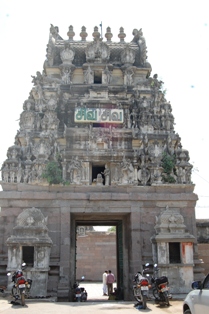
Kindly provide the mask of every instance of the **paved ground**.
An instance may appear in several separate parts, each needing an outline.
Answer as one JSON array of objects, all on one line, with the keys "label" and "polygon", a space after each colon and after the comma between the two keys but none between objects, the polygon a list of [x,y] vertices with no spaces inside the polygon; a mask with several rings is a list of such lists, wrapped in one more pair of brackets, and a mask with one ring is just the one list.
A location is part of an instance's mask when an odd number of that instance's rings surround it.
[{"label": "paved ground", "polygon": [[34,300],[26,300],[26,306],[23,307],[19,305],[13,305],[10,303],[11,299],[0,294],[0,314],[13,314],[16,309],[20,314],[25,313],[29,311],[30,314],[49,314],[47,313],[54,314],[60,313],[65,314],[81,314],[85,313],[98,314],[99,311],[102,314],[130,314],[140,312],[144,313],[148,312],[152,312],[155,314],[182,314],[182,301],[183,295],[176,296],[171,302],[171,306],[167,308],[160,307],[152,301],[148,302],[146,310],[134,308],[134,304],[137,302],[115,301],[110,301],[107,296],[102,296],[102,284],[94,283],[83,283],[88,293],[88,301],[83,303],[63,302],[56,302],[53,298],[44,300],[40,299]]}]

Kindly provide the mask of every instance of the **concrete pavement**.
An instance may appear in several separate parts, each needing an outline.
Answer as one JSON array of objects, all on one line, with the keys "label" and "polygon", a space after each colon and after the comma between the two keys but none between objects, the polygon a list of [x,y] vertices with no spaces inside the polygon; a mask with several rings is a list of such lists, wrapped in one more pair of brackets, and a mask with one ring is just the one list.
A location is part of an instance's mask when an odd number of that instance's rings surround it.
[{"label": "concrete pavement", "polygon": [[80,303],[68,302],[56,302],[56,298],[36,299],[26,299],[26,306],[22,307],[21,305],[12,305],[10,296],[4,297],[0,293],[0,314],[14,314],[14,309],[18,310],[20,314],[25,313],[28,311],[32,314],[49,314],[47,313],[53,314],[57,313],[68,314],[83,314],[84,311],[88,313],[94,314],[98,314],[99,310],[103,314],[133,314],[141,311],[144,313],[148,312],[152,312],[155,314],[161,313],[172,314],[182,314],[182,300],[184,297],[184,295],[174,296],[174,299],[170,301],[171,306],[167,308],[160,307],[159,305],[155,304],[153,300],[148,301],[146,310],[140,309],[135,308],[133,305],[137,303],[133,301],[125,302],[127,301],[114,301],[108,300],[108,297],[102,295],[102,283],[85,283],[85,282],[81,285],[85,287],[88,293],[88,301]]}]

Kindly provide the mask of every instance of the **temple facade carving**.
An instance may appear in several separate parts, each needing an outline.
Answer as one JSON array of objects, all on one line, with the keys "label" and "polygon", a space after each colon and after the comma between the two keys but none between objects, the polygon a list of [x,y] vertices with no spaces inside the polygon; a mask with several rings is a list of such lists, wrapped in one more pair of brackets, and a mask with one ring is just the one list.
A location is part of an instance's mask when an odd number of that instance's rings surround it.
[{"label": "temple facade carving", "polygon": [[[157,74],[151,74],[152,68],[147,59],[147,48],[142,29],[134,28],[133,39],[127,44],[125,30],[121,26],[118,36],[118,43],[112,40],[113,34],[108,26],[103,39],[97,26],[90,32],[82,25],[79,40],[75,40],[76,31],[70,24],[66,39],[61,38],[58,26],[50,25],[46,56],[42,71],[32,75],[32,88],[27,99],[23,101],[23,110],[20,114],[19,129],[14,137],[14,144],[8,148],[7,155],[1,169],[3,190],[0,194],[1,218],[0,235],[5,243],[0,244],[0,261],[0,279],[5,267],[11,271],[20,264],[26,251],[33,252],[34,257],[31,261],[30,273],[39,272],[42,282],[42,294],[46,295],[50,286],[59,298],[71,298],[72,284],[76,278],[76,229],[79,224],[102,225],[103,221],[118,228],[118,237],[117,276],[118,286],[123,288],[125,300],[130,300],[132,283],[130,277],[144,264],[157,262],[163,265],[163,274],[168,275],[173,292],[187,292],[190,288],[190,281],[201,274],[201,270],[196,243],[195,206],[197,197],[194,193],[194,185],[191,179],[192,166],[188,152],[182,145],[180,135],[176,133],[172,106],[165,96],[163,85]],[[179,253],[177,261],[171,258],[175,247]],[[177,282],[183,272],[185,279],[179,288]],[[50,169],[50,183],[46,172]],[[8,230],[3,227],[4,223],[8,225]]]}]

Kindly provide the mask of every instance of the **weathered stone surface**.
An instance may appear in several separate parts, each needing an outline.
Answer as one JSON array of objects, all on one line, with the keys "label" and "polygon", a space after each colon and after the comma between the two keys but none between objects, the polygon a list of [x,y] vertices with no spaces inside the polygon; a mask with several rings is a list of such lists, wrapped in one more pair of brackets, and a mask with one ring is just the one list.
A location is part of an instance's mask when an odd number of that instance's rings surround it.
[{"label": "weathered stone surface", "polygon": [[[93,30],[93,40],[87,40],[88,33],[83,25],[79,41],[74,40],[74,31],[71,24],[68,33],[69,40],[63,40],[59,33],[58,27],[51,25],[43,73],[38,72],[32,78],[33,86],[28,98],[23,104],[23,111],[20,115],[20,128],[15,137],[15,143],[7,150],[7,157],[2,167],[2,186],[3,190],[0,194],[1,215],[0,220],[2,239],[0,246],[3,261],[0,265],[0,277],[6,267],[12,270],[20,263],[26,246],[35,248],[32,264],[27,273],[40,279],[41,294],[54,293],[60,298],[71,299],[73,282],[76,278],[76,226],[106,224],[116,226],[118,236],[117,243],[117,276],[118,286],[122,288],[126,300],[131,299],[132,276],[146,263],[158,262],[162,269],[161,274],[168,276],[172,284],[173,292],[187,292],[194,274],[201,273],[196,242],[195,207],[197,199],[191,179],[192,166],[189,161],[189,152],[182,147],[180,136],[175,132],[171,103],[166,100],[162,82],[155,73],[151,78],[151,66],[147,61],[147,53],[146,42],[141,29],[133,29],[133,40],[129,43],[123,42],[126,35],[122,26],[118,35],[120,42],[111,42],[112,33],[109,27],[105,36],[108,40],[104,43],[96,26]],[[174,266],[168,251],[172,242],[176,242],[182,257]],[[25,222],[22,233],[17,223],[25,212],[31,213]],[[33,226],[37,209],[43,216],[38,226]],[[34,293],[38,293],[38,284],[34,283]],[[167,220],[167,228],[163,224],[163,219]],[[177,287],[182,278],[181,288]],[[47,222],[42,223],[47,216]],[[158,224],[156,219],[162,219]]]}]

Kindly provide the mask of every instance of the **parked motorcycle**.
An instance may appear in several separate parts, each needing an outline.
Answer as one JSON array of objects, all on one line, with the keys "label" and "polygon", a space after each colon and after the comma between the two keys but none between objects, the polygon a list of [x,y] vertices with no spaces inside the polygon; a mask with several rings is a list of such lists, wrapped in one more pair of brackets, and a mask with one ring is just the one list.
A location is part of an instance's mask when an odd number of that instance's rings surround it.
[{"label": "parked motorcycle", "polygon": [[[79,282],[75,282],[73,286],[74,291],[73,294],[73,301],[76,302],[83,302],[87,301],[87,293],[84,287],[80,287],[79,284]],[[81,278],[81,281],[84,281],[85,277],[83,275]]]},{"label": "parked motorcycle", "polygon": [[6,288],[5,286],[0,286],[0,292],[3,293],[5,292]]},{"label": "parked motorcycle", "polygon": [[[30,291],[32,283],[32,280],[30,279],[25,279],[22,269],[15,271],[12,275],[12,282],[14,283],[11,290],[13,298],[15,303],[19,300],[21,301],[21,305],[24,306],[25,304],[25,298],[29,298],[30,296]],[[26,266],[26,265],[24,262],[22,265],[22,268]],[[7,276],[11,276],[11,273],[8,273]]]},{"label": "parked motorcycle", "polygon": [[168,278],[165,276],[158,277],[158,272],[159,270],[157,264],[155,264],[154,267],[153,277],[151,279],[153,294],[154,297],[157,304],[168,306],[170,305],[169,300],[172,296],[169,293]]},{"label": "parked motorcycle", "polygon": [[[147,305],[147,300],[149,292],[149,288],[151,287],[148,280],[144,274],[145,268],[142,272],[138,272],[135,274],[133,282],[134,282],[133,289],[134,298],[138,301],[139,304],[142,304],[142,308],[145,309],[146,309]],[[147,267],[149,264],[144,265]]]}]

